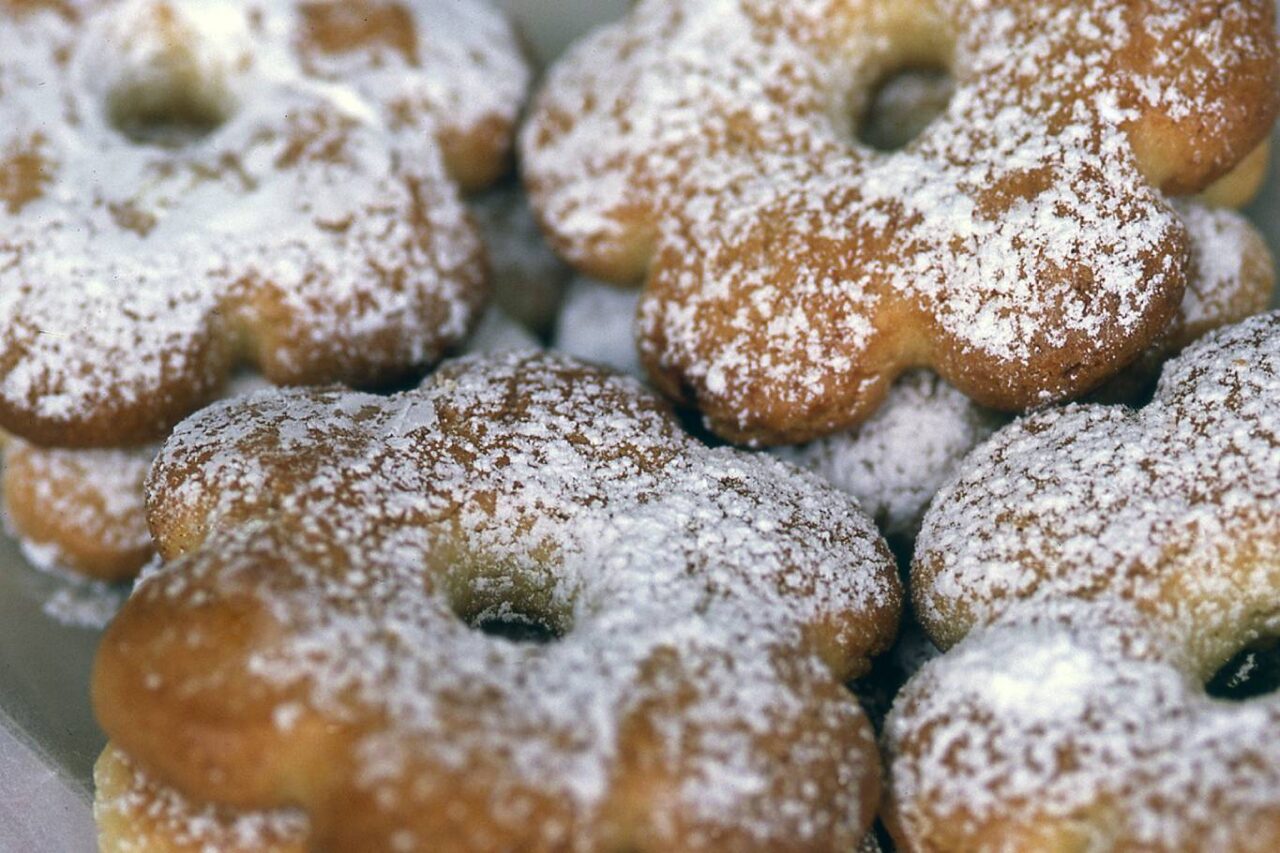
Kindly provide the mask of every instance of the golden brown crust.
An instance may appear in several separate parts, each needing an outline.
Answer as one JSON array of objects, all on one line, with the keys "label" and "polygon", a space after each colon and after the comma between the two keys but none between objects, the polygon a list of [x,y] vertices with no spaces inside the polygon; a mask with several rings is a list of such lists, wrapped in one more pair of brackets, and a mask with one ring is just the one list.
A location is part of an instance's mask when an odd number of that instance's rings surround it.
[{"label": "golden brown crust", "polygon": [[[95,766],[95,813],[100,853],[209,853],[305,853],[313,848],[308,844],[309,828],[306,820],[299,812],[239,812],[227,809],[203,808],[153,780],[113,745],[109,743]],[[858,853],[881,853],[882,848],[874,832],[869,832],[857,848]],[[733,839],[722,838],[717,840],[727,850]],[[636,815],[635,823],[642,826],[645,815]],[[633,844],[626,849],[644,848]]]},{"label": "golden brown crust", "polygon": [[[1124,4],[1128,28],[1137,35],[1123,59],[1134,72],[1125,76],[1122,103],[1138,113],[1125,127],[1146,178],[1171,196],[1198,193],[1229,173],[1267,141],[1280,109],[1280,64],[1277,60],[1274,4],[1263,2],[1242,4],[1228,0],[1199,0],[1180,4],[1177,23],[1156,30],[1148,26],[1153,17],[1167,13],[1168,7],[1159,0],[1138,0]],[[1144,81],[1158,80],[1187,95],[1153,99],[1140,91]],[[1263,49],[1237,54],[1229,66],[1224,64],[1220,46],[1253,44]],[[1206,116],[1186,107],[1194,102],[1218,104],[1216,114]],[[1169,55],[1177,55],[1176,66],[1170,70]],[[1230,132],[1208,132],[1210,128],[1230,128]]]},{"label": "golden brown crust", "polygon": [[502,14],[477,0],[381,0],[230,3],[213,10],[198,0],[94,1],[69,18],[37,8],[0,7],[0,76],[11,82],[0,96],[0,373],[0,425],[43,446],[120,447],[157,440],[185,415],[211,401],[237,363],[250,362],[276,384],[338,383],[381,388],[418,375],[460,344],[478,321],[488,294],[483,248],[458,193],[485,184],[504,171],[529,72]]},{"label": "golden brown crust", "polygon": [[1233,170],[1210,186],[1203,192],[1202,199],[1208,204],[1222,207],[1241,208],[1253,201],[1261,190],[1266,179],[1270,165],[1271,144],[1269,140],[1262,143]]},{"label": "golden brown crust", "polygon": [[[812,850],[852,847],[866,834],[879,796],[878,759],[870,726],[842,680],[861,674],[894,634],[901,601],[893,560],[873,526],[848,499],[772,459],[706,448],[682,433],[666,406],[637,383],[561,357],[525,353],[452,363],[416,391],[390,398],[302,390],[218,405],[179,426],[152,470],[148,513],[165,566],[144,579],[105,636],[94,673],[94,708],[114,743],[149,774],[197,802],[251,810],[297,805],[308,813],[317,848],[359,851],[398,844],[435,850],[675,849]],[[494,618],[535,623],[553,637],[543,646],[490,637],[476,629]]]},{"label": "golden brown crust", "polygon": [[1209,208],[1199,202],[1183,201],[1175,203],[1191,238],[1191,256],[1188,287],[1179,311],[1167,328],[1133,364],[1092,393],[1089,400],[1103,403],[1141,403],[1152,391],[1164,363],[1209,331],[1241,321],[1265,311],[1273,302],[1276,280],[1274,261],[1263,237],[1243,216],[1233,211]]},{"label": "golden brown crust", "polygon": [[223,853],[305,853],[310,850],[305,819],[298,813],[282,812],[271,814],[241,813],[226,809],[202,808],[155,781],[109,743],[94,767],[95,800],[94,809],[100,853],[208,853],[211,849]]},{"label": "golden brown crust", "polygon": [[42,449],[13,438],[4,445],[3,497],[7,522],[31,555],[47,566],[69,570],[108,583],[133,578],[153,553],[142,504],[143,482],[154,451],[69,451]]},{"label": "golden brown crust", "polygon": [[[1227,173],[1262,143],[1277,111],[1273,3],[1206,0],[1044,0],[1017,2],[831,0],[816,4],[723,0],[712,4],[648,0],[620,23],[597,32],[553,68],[522,140],[526,182],[554,244],[579,269],[623,283],[645,282],[639,333],[646,367],[664,393],[700,409],[718,434],[740,443],[793,443],[854,425],[874,411],[894,377],[910,367],[927,366],[986,406],[1013,411],[1078,396],[1115,374],[1156,338],[1173,317],[1184,289],[1188,242],[1158,191],[1197,192]],[[884,156],[852,143],[842,118],[887,71],[919,62],[951,64],[958,88],[949,109],[904,150]]]},{"label": "golden brown crust", "polygon": [[1280,706],[1273,692],[1229,702],[1202,687],[1227,660],[1276,634],[1275,591],[1280,580],[1280,408],[1280,314],[1273,312],[1212,333],[1167,364],[1153,402],[1141,409],[1075,405],[1036,413],[1012,424],[979,448],[929,508],[912,566],[913,611],[946,654],[928,663],[900,693],[885,729],[891,767],[890,826],[907,850],[1101,849],[1157,851],[1273,849],[1280,829],[1280,752],[1270,734],[1280,721]]}]

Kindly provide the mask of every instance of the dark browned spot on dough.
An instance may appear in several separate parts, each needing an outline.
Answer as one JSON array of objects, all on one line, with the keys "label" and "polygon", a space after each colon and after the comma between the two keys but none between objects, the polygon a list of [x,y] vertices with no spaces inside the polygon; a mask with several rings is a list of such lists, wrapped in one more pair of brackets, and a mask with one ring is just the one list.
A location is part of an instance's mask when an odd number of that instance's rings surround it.
[{"label": "dark browned spot on dough", "polygon": [[69,19],[77,17],[75,11],[69,0],[0,0],[0,9],[18,16],[41,10],[52,10]]},{"label": "dark browned spot on dough", "polygon": [[1031,201],[1052,187],[1053,173],[1047,166],[1036,169],[1011,171],[997,178],[991,186],[983,190],[979,196],[979,209],[981,214],[989,220],[998,219],[1006,213],[1016,204],[1023,201]]},{"label": "dark browned spot on dough", "polygon": [[397,2],[377,2],[373,0],[326,0],[304,4],[302,8],[306,31],[303,37],[304,47],[310,47],[322,53],[333,55],[380,48],[390,49],[400,54],[411,66],[419,62],[417,32],[412,14],[405,5]]},{"label": "dark browned spot on dough", "polygon": [[276,159],[275,164],[278,169],[291,169],[303,163],[330,163],[335,164],[348,162],[348,148],[352,123],[347,119],[325,113],[314,113],[297,117],[289,122],[285,147]]},{"label": "dark browned spot on dough", "polygon": [[131,202],[109,204],[108,209],[117,226],[125,230],[133,232],[143,237],[147,237],[157,224],[158,221],[155,216],[139,208]]},{"label": "dark browned spot on dough", "polygon": [[51,165],[40,152],[44,139],[39,135],[35,135],[0,153],[0,201],[10,215],[19,213],[29,204],[43,197],[46,185],[50,180]]}]

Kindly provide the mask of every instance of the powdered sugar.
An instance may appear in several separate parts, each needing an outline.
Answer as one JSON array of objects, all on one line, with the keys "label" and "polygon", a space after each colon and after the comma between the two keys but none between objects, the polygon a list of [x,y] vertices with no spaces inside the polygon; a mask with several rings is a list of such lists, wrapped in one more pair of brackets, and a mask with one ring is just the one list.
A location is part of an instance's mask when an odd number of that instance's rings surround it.
[{"label": "powdered sugar", "polygon": [[1166,849],[1224,849],[1257,831],[1261,815],[1275,814],[1280,756],[1269,733],[1280,719],[1280,704],[1274,695],[1235,706],[1207,699],[1200,684],[1242,647],[1280,630],[1275,594],[1280,546],[1280,314],[1267,314],[1210,335],[1167,366],[1154,402],[1142,411],[1076,405],[1031,416],[999,433],[965,461],[961,475],[937,496],[921,531],[913,573],[916,610],[934,638],[947,646],[969,636],[907,686],[890,720],[895,798],[908,831],[942,838],[952,817],[969,832],[993,820],[1019,827],[1047,822],[1069,833],[1104,833],[1107,840]]},{"label": "powdered sugar", "polygon": [[[929,362],[964,391],[1005,406],[1026,406],[1078,393],[1137,354],[1170,315],[1183,285],[1183,232],[1169,208],[1146,183],[1126,133],[1154,110],[1195,116],[1202,163],[1215,159],[1208,139],[1229,147],[1237,93],[1223,82],[1266,58],[1275,47],[1261,32],[1240,32],[1240,15],[1266,16],[1253,4],[1234,4],[1227,27],[1198,28],[1183,2],[1160,0],[1136,33],[1119,0],[1071,4],[948,1],[935,4],[647,0],[626,19],[583,42],[553,70],[523,141],[527,176],[536,206],[573,263],[629,279],[649,274],[640,312],[640,345],[664,369],[666,390],[689,390],[720,432],[742,440],[781,441],[830,431],[865,417],[890,380],[905,367]],[[882,156],[854,145],[847,117],[904,40],[935,38],[950,27],[958,32],[953,65],[958,87],[945,113],[905,150]],[[1180,57],[1144,63],[1147,40],[1174,45],[1191,30],[1197,35]]]},{"label": "powdered sugar", "polygon": [[[645,831],[662,838],[683,820],[755,839],[858,839],[871,816],[859,812],[870,730],[838,679],[865,669],[867,657],[889,641],[899,595],[893,562],[870,522],[836,491],[769,458],[706,448],[682,434],[666,411],[633,380],[597,373],[562,357],[523,354],[454,362],[416,392],[387,399],[322,391],[264,395],[214,407],[178,427],[157,462],[150,484],[153,528],[173,561],[141,582],[130,607],[164,606],[181,622],[192,607],[248,594],[290,630],[240,662],[271,695],[303,692],[310,713],[347,721],[391,719],[354,743],[358,788],[386,807],[388,827],[411,833],[430,822],[428,802],[481,795],[489,826],[591,848],[634,773],[670,772],[679,783],[645,805]],[[496,616],[529,619],[562,636],[543,646],[495,639],[467,625]],[[545,797],[557,819],[525,827],[520,811]],[[204,701],[220,701],[207,673],[190,674]],[[636,726],[650,733],[640,759],[624,732]],[[763,745],[781,736],[789,744],[782,764]],[[117,742],[138,744],[143,732],[112,730]],[[198,547],[178,519],[196,520]]]},{"label": "powdered sugar", "polygon": [[44,614],[58,623],[71,627],[102,631],[114,616],[127,595],[121,589],[98,582],[85,582],[81,581],[58,589],[43,603],[42,610]]},{"label": "powdered sugar", "polygon": [[1005,419],[980,407],[933,374],[917,370],[900,378],[877,413],[859,428],[795,448],[777,448],[776,455],[810,469],[855,498],[891,539],[909,545],[913,540],[927,505],[940,486],[951,477],[962,458],[1000,426]]},{"label": "powdered sugar", "polygon": [[1180,348],[1211,329],[1262,312],[1271,304],[1275,278],[1274,262],[1260,234],[1244,217],[1234,211],[1212,208],[1192,202],[1179,202],[1176,207],[1187,228],[1192,252],[1192,275],[1174,328],[1167,333]]},{"label": "powdered sugar", "polygon": [[[32,505],[24,510],[36,513],[43,519],[57,519],[59,529],[74,531],[79,536],[93,539],[102,550],[120,553],[149,550],[150,540],[143,512],[142,485],[156,449],[75,451],[36,448],[18,439],[11,439],[4,449],[7,480],[19,476],[24,482],[17,485],[18,494]],[[57,541],[36,542],[21,530],[15,533],[26,544],[47,549],[52,565],[68,568],[68,559]]]},{"label": "powdered sugar", "polygon": [[[954,472],[962,458],[1006,421],[1003,417],[978,406],[932,374],[918,371],[905,375],[889,393],[883,406],[869,421],[851,432],[839,433],[798,448],[778,448],[778,455],[812,470],[856,498],[890,538],[910,548],[929,500]],[[1271,258],[1258,232],[1237,212],[1211,209],[1195,202],[1179,201],[1175,206],[1188,231],[1193,261],[1188,286],[1174,323],[1140,360],[1103,389],[1102,395],[1130,402],[1148,381],[1152,383],[1166,359],[1204,333],[1263,311],[1271,302],[1274,279]]]},{"label": "powdered sugar", "polygon": [[154,780],[115,748],[108,746],[95,771],[97,795],[94,806],[95,819],[113,845],[109,849],[122,853],[146,853],[167,842],[201,853],[256,853],[301,849],[307,834],[306,817],[297,811],[283,810],[264,812],[237,813],[196,804]]},{"label": "powdered sugar", "polygon": [[[114,4],[82,3],[70,18],[46,10],[8,18],[0,31],[0,149],[27,146],[38,157],[41,186],[11,207],[0,245],[0,329],[5,330],[0,390],[8,420],[37,433],[108,419],[95,443],[111,444],[161,430],[173,415],[171,397],[209,397],[242,345],[275,381],[374,381],[428,363],[466,335],[483,297],[480,249],[436,139],[514,122],[528,76],[503,19],[475,0],[422,0],[400,8],[408,17],[390,33],[360,31],[359,11],[262,0],[199,2],[130,1]],[[179,146],[130,140],[120,128],[150,128],[159,117],[178,122]],[[328,42],[335,27],[346,41]],[[412,41],[402,56],[396,39]]]}]

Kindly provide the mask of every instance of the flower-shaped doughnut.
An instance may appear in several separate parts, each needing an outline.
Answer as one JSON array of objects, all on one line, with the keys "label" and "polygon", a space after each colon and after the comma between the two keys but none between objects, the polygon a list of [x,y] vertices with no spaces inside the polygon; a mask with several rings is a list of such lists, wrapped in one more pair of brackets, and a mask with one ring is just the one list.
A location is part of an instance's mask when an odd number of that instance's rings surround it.
[{"label": "flower-shaped doughnut", "polygon": [[[838,433],[796,448],[776,448],[777,455],[815,471],[842,490],[856,497],[896,548],[908,555],[929,501],[958,468],[962,459],[1007,420],[973,403],[936,376],[921,370],[900,377],[872,418],[851,431]],[[1180,201],[1175,205],[1189,235],[1192,259],[1187,289],[1173,322],[1136,362],[1101,388],[1096,396],[1128,403],[1149,396],[1164,361],[1207,332],[1263,312],[1271,302],[1275,280],[1273,262],[1262,236],[1238,213]]]},{"label": "flower-shaped doughnut", "polygon": [[867,718],[842,683],[892,642],[901,602],[892,558],[871,522],[842,494],[770,458],[705,447],[683,433],[661,401],[635,381],[557,356],[524,353],[452,362],[416,390],[388,398],[333,391],[278,392],[215,405],[178,426],[149,477],[148,517],[166,565],[145,577],[104,637],[94,677],[95,708],[115,747],[153,779],[196,804],[258,810],[296,807],[309,816],[314,846],[326,849],[827,849],[854,846],[875,816],[879,764]]},{"label": "flower-shaped doughnut", "polygon": [[[903,370],[927,365],[984,406],[1018,409],[1079,395],[1134,359],[1169,321],[1183,293],[1187,260],[1186,234],[1160,193],[1197,192],[1244,160],[1268,135],[1279,101],[1273,2],[1254,0],[643,0],[627,18],[583,42],[553,69],[521,141],[532,201],[562,253],[588,274],[622,283],[647,279],[640,314],[642,355],[661,390],[704,411],[715,431],[734,441],[782,443],[806,440],[865,420]],[[905,64],[949,64],[958,85],[946,112],[905,150],[885,155],[855,143],[852,124],[877,80]]]},{"label": "flower-shaped doughnut", "polygon": [[481,0],[73,0],[57,3],[0,4],[0,426],[48,446],[116,446],[150,441],[214,396],[236,361],[252,361],[275,383],[345,382],[364,386],[396,381],[434,361],[468,333],[487,294],[482,247],[459,197],[459,188],[485,185],[503,169],[529,76],[507,22]]},{"label": "flower-shaped doughnut", "polygon": [[960,476],[936,497],[920,534],[912,575],[915,613],[946,654],[926,665],[898,698],[888,724],[894,831],[907,850],[1088,849],[1161,850],[1273,850],[1280,846],[1280,749],[1272,735],[1280,719],[1280,698],[1272,694],[1238,704],[1206,695],[1205,681],[1237,652],[1280,631],[1280,314],[1271,313],[1211,334],[1166,366],[1154,401],[1143,409],[1075,405],[1032,415],[1004,429],[967,459]]}]

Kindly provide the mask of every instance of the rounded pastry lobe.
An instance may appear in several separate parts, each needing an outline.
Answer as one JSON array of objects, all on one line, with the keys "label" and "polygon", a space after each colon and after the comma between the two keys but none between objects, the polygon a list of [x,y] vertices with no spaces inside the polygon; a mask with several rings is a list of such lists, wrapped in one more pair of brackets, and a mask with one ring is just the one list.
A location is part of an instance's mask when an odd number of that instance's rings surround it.
[{"label": "rounded pastry lobe", "polygon": [[482,0],[72,0],[63,4],[0,4],[0,426],[40,444],[65,446],[119,446],[157,439],[182,417],[212,399],[236,362],[251,361],[274,383],[381,385],[420,371],[462,340],[479,316],[487,287],[482,247],[458,191],[487,184],[504,169],[529,75],[506,21]]},{"label": "rounded pastry lobe", "polygon": [[295,810],[278,810],[270,812],[241,812],[231,809],[197,805],[153,779],[112,744],[108,744],[94,767],[94,815],[98,828],[98,842],[101,853],[302,853],[308,852],[308,826],[305,815]]},{"label": "rounded pastry lobe", "polygon": [[103,639],[93,680],[96,713],[117,748],[154,779],[196,804],[255,811],[297,806],[309,817],[312,846],[327,849],[852,849],[870,826],[878,800],[878,756],[870,726],[844,680],[864,673],[896,632],[901,590],[887,546],[851,500],[812,477],[765,456],[708,448],[682,432],[664,403],[635,380],[551,354],[509,353],[448,363],[416,390],[387,398],[322,389],[264,393],[211,407],[179,425],[152,467],[147,515],[165,564],[146,574]]},{"label": "rounded pastry lobe", "polygon": [[931,372],[916,370],[903,376],[890,391],[883,406],[862,426],[800,446],[775,448],[774,454],[783,459],[808,469],[855,498],[894,545],[908,555],[927,505],[941,486],[951,477],[965,455],[998,429],[1008,419],[977,405]]},{"label": "rounded pastry lobe", "polygon": [[[797,443],[855,425],[871,415],[899,373],[928,366],[982,405],[1015,410],[1073,397],[1091,389],[1137,357],[1171,320],[1184,290],[1188,249],[1185,230],[1161,194],[1198,191],[1228,172],[1266,139],[1280,102],[1274,4],[1267,0],[1018,0],[783,0],[643,0],[625,19],[584,40],[552,69],[522,135],[522,160],[533,203],[554,244],[583,273],[622,284],[645,280],[638,328],[643,360],[663,392],[702,410],[717,433],[739,443]],[[948,65],[957,86],[944,113],[901,151],[882,154],[856,142],[854,122],[879,79],[907,64]]]},{"label": "rounded pastry lobe", "polygon": [[[156,783],[113,745],[109,744],[95,766],[95,814],[99,829],[99,847],[102,853],[138,853],[143,850],[170,853],[206,853],[212,850],[222,853],[306,853],[309,828],[305,816],[295,811],[282,810],[258,813],[197,806],[174,791]],[[856,848],[857,853],[879,853],[883,850],[875,833],[871,831]]]},{"label": "rounded pastry lobe", "polygon": [[1207,332],[1264,312],[1272,304],[1275,291],[1275,264],[1263,237],[1244,216],[1229,210],[1212,208],[1198,202],[1182,200],[1173,204],[1187,230],[1191,252],[1187,288],[1178,311],[1169,325],[1135,362],[1090,395],[1090,401],[1110,403],[1134,403],[1149,398],[1164,363]]},{"label": "rounded pastry lobe", "polygon": [[[858,499],[900,553],[910,554],[921,520],[930,500],[958,468],[963,458],[1007,420],[977,405],[933,374],[914,370],[895,383],[880,410],[861,426],[802,446],[777,448],[776,455],[809,469]],[[1241,214],[1212,209],[1197,202],[1179,201],[1174,204],[1189,233],[1192,259],[1187,290],[1171,324],[1137,361],[1093,394],[1094,400],[1134,403],[1149,395],[1163,363],[1205,333],[1262,312],[1271,303],[1275,281],[1273,261],[1262,237]]]},{"label": "rounded pastry lobe", "polygon": [[62,569],[107,582],[126,580],[134,576],[154,554],[143,508],[143,485],[156,448],[120,450],[73,450],[41,448],[11,437],[3,448],[3,497],[5,522],[30,561],[43,569]]},{"label": "rounded pastry lobe", "polygon": [[1208,335],[1166,366],[1153,401],[1143,409],[1073,405],[1032,415],[1000,431],[966,460],[958,477],[938,494],[924,521],[911,574],[915,613],[946,654],[927,664],[899,696],[887,726],[893,831],[909,849],[1113,848],[1155,850],[1268,850],[1280,844],[1280,752],[1269,734],[1280,720],[1280,697],[1273,693],[1235,703],[1214,697],[1203,686],[1235,655],[1280,634],[1275,605],[1280,571],[1280,313],[1270,313]]},{"label": "rounded pastry lobe", "polygon": [[[0,490],[4,519],[10,533],[18,540],[28,561],[40,569],[66,571],[108,583],[133,579],[155,553],[144,509],[144,482],[159,446],[119,449],[73,449],[40,447],[10,436],[3,444],[3,475]],[[269,386],[262,378],[247,373],[236,377],[227,390],[227,397],[240,396]],[[496,341],[498,331],[491,322],[486,328]]]}]

